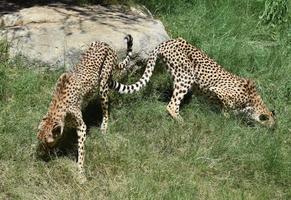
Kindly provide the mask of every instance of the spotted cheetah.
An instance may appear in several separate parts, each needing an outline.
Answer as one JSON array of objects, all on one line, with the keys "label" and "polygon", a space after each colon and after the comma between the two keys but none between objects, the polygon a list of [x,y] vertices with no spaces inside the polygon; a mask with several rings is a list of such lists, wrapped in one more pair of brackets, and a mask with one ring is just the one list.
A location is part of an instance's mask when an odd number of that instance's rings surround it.
[{"label": "spotted cheetah", "polygon": [[108,121],[108,96],[109,88],[108,84],[114,69],[125,69],[130,60],[130,58],[132,51],[132,39],[131,35],[127,35],[125,39],[127,40],[127,56],[123,61],[117,65],[117,56],[115,51],[106,43],[98,41],[91,44],[89,48],[83,56],[80,62],[69,72],[63,73],[58,79],[48,111],[39,124],[37,136],[41,143],[43,150],[48,151],[52,149],[57,143],[63,134],[64,126],[76,128],[78,139],[78,167],[81,173],[83,171],[84,155],[84,144],[86,137],[86,126],[82,118],[81,108],[84,104],[96,91],[99,88],[101,99],[101,103],[103,114],[103,118],[101,126],[102,131],[106,133]]},{"label": "spotted cheetah", "polygon": [[186,93],[193,87],[199,88],[204,93],[209,93],[217,98],[222,105],[223,109],[237,111],[246,114],[249,118],[258,122],[268,127],[273,127],[275,123],[275,117],[273,112],[270,112],[257,92],[254,82],[248,79],[239,77],[227,71],[209,57],[203,52],[190,44],[182,38],[176,38],[161,43],[150,53],[145,71],[140,80],[135,83],[128,86],[111,80],[110,87],[121,93],[132,93],[141,89],[149,80],[152,75],[157,58],[160,57],[166,63],[167,69],[170,73],[173,79],[173,94],[167,108],[167,110],[174,119],[183,120],[179,114],[179,106]]}]

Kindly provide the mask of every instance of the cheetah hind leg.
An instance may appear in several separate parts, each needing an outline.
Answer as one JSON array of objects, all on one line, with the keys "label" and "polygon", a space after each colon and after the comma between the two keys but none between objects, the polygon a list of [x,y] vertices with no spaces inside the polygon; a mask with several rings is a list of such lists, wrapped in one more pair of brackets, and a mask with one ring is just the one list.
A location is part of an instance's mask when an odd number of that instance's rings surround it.
[{"label": "cheetah hind leg", "polygon": [[106,132],[108,128],[109,113],[108,108],[108,104],[109,100],[108,96],[109,88],[107,84],[100,92],[101,94],[101,104],[103,115],[101,127],[101,131],[102,133],[106,133]]},{"label": "cheetah hind leg", "polygon": [[113,58],[106,58],[103,65],[104,65],[103,69],[104,69],[101,73],[100,77],[102,77],[100,83],[100,90],[101,102],[102,114],[103,114],[101,127],[101,131],[102,133],[106,133],[108,127],[109,113],[108,109],[109,97],[108,98],[109,92],[109,87],[108,83],[110,78],[110,73],[108,72],[111,68],[109,67],[114,63],[112,59]]},{"label": "cheetah hind leg", "polygon": [[189,90],[191,86],[186,86],[185,84],[175,83],[174,84],[174,89],[173,94],[169,103],[167,106],[167,110],[172,117],[176,120],[181,123],[183,123],[184,120],[183,119],[180,115],[179,112],[179,108],[182,100]]}]

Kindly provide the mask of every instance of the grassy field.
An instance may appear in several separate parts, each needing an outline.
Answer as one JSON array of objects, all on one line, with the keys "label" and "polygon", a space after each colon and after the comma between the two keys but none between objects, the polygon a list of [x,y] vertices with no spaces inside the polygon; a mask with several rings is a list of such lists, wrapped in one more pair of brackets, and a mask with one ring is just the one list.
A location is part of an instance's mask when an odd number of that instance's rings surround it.
[{"label": "grassy field", "polygon": [[[194,3],[173,2],[165,7],[154,6],[151,0],[148,6],[162,21],[172,37],[181,36],[202,49],[226,68],[236,74],[255,80],[265,102],[276,111],[278,126],[274,131],[258,126],[248,127],[239,117],[226,118],[209,104],[194,96],[180,109],[185,122],[182,126],[170,118],[166,112],[166,102],[160,100],[161,94],[172,85],[162,66],[157,67],[152,80],[145,90],[133,95],[122,95],[111,93],[111,111],[109,132],[105,135],[101,134],[98,127],[91,127],[86,146],[85,170],[88,181],[80,185],[75,175],[76,171],[74,156],[54,156],[48,163],[36,157],[36,129],[40,119],[47,109],[55,82],[62,71],[34,70],[42,66],[27,64],[19,59],[13,60],[5,59],[4,44],[1,44],[0,81],[0,199],[215,199],[291,199],[291,28],[290,21],[282,25],[268,26],[259,23],[259,17],[264,9],[264,2],[259,0],[193,1]],[[134,81],[139,76],[127,81]]]}]

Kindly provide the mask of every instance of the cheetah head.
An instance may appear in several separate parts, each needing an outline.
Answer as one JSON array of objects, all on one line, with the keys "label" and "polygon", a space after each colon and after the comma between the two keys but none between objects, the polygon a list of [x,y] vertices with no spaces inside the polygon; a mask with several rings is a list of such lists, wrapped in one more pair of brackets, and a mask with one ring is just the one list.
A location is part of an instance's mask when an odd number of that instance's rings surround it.
[{"label": "cheetah head", "polygon": [[265,109],[259,109],[256,107],[249,107],[245,108],[244,112],[247,113],[250,118],[262,125],[269,128],[274,128],[276,123],[275,114],[275,112],[274,111],[270,111]]},{"label": "cheetah head", "polygon": [[258,122],[265,126],[270,128],[274,128],[275,124],[275,113],[274,111],[270,111],[272,112],[262,113],[260,114],[258,118],[259,118]]},{"label": "cheetah head", "polygon": [[63,123],[53,120],[51,117],[45,116],[41,121],[39,125],[38,130],[37,137],[41,143],[44,149],[45,150],[49,150],[53,148],[62,136],[64,126]]},{"label": "cheetah head", "polygon": [[243,110],[244,114],[245,113],[252,119],[260,124],[269,128],[274,128],[276,123],[275,113],[274,111],[270,111],[264,103],[260,95],[257,93],[256,88],[254,82],[247,80],[246,86],[247,96],[248,101],[247,105]]}]

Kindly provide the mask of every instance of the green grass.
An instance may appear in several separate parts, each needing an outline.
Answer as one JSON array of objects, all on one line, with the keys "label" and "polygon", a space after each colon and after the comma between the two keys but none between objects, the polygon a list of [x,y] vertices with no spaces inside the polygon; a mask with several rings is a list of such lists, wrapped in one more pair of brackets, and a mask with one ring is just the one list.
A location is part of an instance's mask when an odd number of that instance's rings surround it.
[{"label": "green grass", "polygon": [[[248,127],[237,117],[226,118],[206,103],[193,96],[190,102],[182,107],[181,112],[186,124],[180,125],[170,118],[165,110],[166,102],[158,101],[162,91],[170,87],[171,83],[164,70],[159,66],[147,88],[136,94],[130,95],[120,95],[115,93],[111,95],[111,105],[110,128],[106,135],[101,135],[99,128],[92,128],[86,142],[86,155],[85,168],[88,181],[82,185],[78,183],[76,176],[76,166],[72,156],[53,157],[48,163],[36,157],[35,152],[37,142],[36,129],[39,121],[47,109],[56,79],[62,73],[35,69],[43,66],[31,66],[20,61],[1,60],[0,69],[0,199],[213,199],[291,199],[291,37],[290,14],[288,23],[273,27],[259,24],[259,17],[264,9],[264,1],[247,0],[241,1],[228,0],[230,1],[196,1],[185,3],[166,4],[167,9],[150,6],[164,23],[171,36],[176,37],[180,36],[202,49],[226,68],[236,74],[254,79],[266,103],[277,111],[278,127],[273,132],[260,126]],[[136,79],[141,75],[128,80]]]}]

